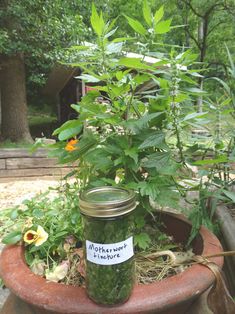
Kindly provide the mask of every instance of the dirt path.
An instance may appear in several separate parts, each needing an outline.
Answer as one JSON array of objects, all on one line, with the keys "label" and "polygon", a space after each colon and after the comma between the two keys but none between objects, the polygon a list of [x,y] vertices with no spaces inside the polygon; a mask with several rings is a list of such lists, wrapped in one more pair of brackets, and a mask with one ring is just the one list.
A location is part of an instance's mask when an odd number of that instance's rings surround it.
[{"label": "dirt path", "polygon": [[37,194],[46,191],[50,187],[56,187],[59,183],[59,179],[54,177],[50,178],[46,177],[42,178],[33,178],[27,179],[9,179],[0,181],[0,209],[8,208],[15,205],[19,205],[23,200],[31,198]]}]

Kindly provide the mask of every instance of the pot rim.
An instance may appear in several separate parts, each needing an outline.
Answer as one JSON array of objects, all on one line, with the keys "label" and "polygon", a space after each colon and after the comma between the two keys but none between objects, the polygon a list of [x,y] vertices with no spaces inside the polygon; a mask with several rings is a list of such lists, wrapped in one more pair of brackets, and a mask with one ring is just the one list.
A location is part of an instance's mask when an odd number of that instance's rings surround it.
[{"label": "pot rim", "polygon": [[[143,284],[136,284],[129,300],[124,304],[113,307],[106,307],[96,304],[87,297],[85,288],[65,285],[60,283],[48,282],[46,279],[31,272],[30,268],[26,265],[24,257],[24,248],[21,244],[14,246],[6,246],[3,250],[0,259],[0,275],[7,287],[17,296],[23,300],[38,307],[58,313],[63,313],[72,314],[79,313],[83,314],[94,313],[124,313],[147,313],[155,310],[159,308],[166,310],[172,307],[177,303],[184,303],[191,299],[194,299],[210,287],[214,280],[214,275],[208,268],[202,265],[193,265],[177,275],[172,276],[161,281],[145,285]],[[216,254],[223,251],[222,247],[217,237],[204,227],[200,228],[200,236],[203,243],[203,248],[202,255]],[[176,221],[184,222],[190,224],[182,215],[168,214],[164,216],[170,217]],[[223,257],[214,257],[209,260],[215,263],[222,268],[223,264]]]}]

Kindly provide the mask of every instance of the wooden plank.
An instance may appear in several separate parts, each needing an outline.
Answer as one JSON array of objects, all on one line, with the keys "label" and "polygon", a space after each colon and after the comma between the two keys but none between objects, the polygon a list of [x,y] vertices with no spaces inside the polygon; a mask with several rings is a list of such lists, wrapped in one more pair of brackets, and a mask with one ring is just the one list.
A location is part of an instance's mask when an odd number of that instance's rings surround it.
[{"label": "wooden plank", "polygon": [[0,159],[4,158],[8,158],[25,157],[47,157],[48,153],[48,150],[43,148],[39,149],[32,154],[29,149],[13,148],[8,148],[4,149],[0,149]]},{"label": "wooden plank", "polygon": [[0,169],[6,169],[6,163],[5,159],[0,159]]},{"label": "wooden plank", "polygon": [[0,168],[0,178],[13,177],[32,177],[48,176],[52,175],[53,176],[59,176],[63,177],[64,176],[68,173],[74,169],[75,168],[37,168],[33,169],[23,169],[1,170]]},{"label": "wooden plank", "polygon": [[30,168],[28,169],[35,168],[45,168],[60,167],[58,164],[58,160],[55,158],[42,158],[37,157],[33,158],[10,158],[6,159],[6,169],[25,169]]}]

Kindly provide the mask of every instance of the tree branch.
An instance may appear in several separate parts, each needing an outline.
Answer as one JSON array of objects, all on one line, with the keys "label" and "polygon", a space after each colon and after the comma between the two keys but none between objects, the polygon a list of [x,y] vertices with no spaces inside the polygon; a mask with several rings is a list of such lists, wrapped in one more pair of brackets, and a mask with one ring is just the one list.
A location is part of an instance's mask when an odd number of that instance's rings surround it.
[{"label": "tree branch", "polygon": [[182,0],[192,11],[195,15],[202,18],[204,16],[202,15],[198,12],[196,10],[192,5],[190,0]]},{"label": "tree branch", "polygon": [[194,41],[197,46],[200,51],[201,49],[201,47],[198,41],[189,30],[187,27],[185,29],[188,34],[193,41]]},{"label": "tree branch", "polygon": [[225,20],[223,21],[221,21],[216,24],[208,31],[207,36],[209,36],[218,26],[222,24],[226,24],[228,22]]}]

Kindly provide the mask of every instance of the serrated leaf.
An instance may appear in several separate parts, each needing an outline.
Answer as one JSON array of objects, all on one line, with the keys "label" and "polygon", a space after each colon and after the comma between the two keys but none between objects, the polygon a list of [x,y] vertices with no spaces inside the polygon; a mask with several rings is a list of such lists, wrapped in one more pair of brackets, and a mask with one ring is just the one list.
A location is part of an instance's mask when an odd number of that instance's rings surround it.
[{"label": "serrated leaf", "polygon": [[109,153],[102,148],[97,148],[91,151],[86,154],[85,159],[87,161],[92,165],[93,165],[95,169],[99,170],[104,171],[113,167],[113,163],[110,158]]},{"label": "serrated leaf", "polygon": [[143,5],[143,15],[145,20],[147,24],[151,27],[152,23],[152,16],[150,7],[147,1],[148,0],[144,0]]},{"label": "serrated leaf", "polygon": [[133,29],[136,32],[142,35],[144,35],[148,32],[147,31],[139,21],[131,18],[125,15],[126,19],[127,19],[129,24]]},{"label": "serrated leaf", "polygon": [[155,27],[155,30],[156,34],[163,34],[169,32],[170,30],[171,21],[173,20],[169,19],[168,20],[162,21],[158,23]]},{"label": "serrated leaf", "polygon": [[137,149],[133,147],[134,148],[129,148],[125,150],[124,151],[125,155],[130,157],[134,160],[137,165],[138,161],[138,156]]},{"label": "serrated leaf", "polygon": [[146,196],[150,196],[154,201],[156,199],[159,193],[159,190],[157,188],[157,184],[155,183],[148,182],[146,181],[142,181],[144,182],[140,182],[138,185],[140,191],[140,195],[143,196],[148,195]]},{"label": "serrated leaf", "polygon": [[136,245],[140,248],[144,250],[148,248],[151,242],[151,240],[148,234],[146,233],[142,233],[135,235],[134,240],[135,245]]},{"label": "serrated leaf", "polygon": [[159,171],[161,171],[162,168],[169,166],[170,154],[169,152],[157,152],[147,156],[147,157],[142,160],[141,164],[143,167],[150,168],[155,168]]},{"label": "serrated leaf", "polygon": [[155,118],[160,116],[161,115],[165,113],[163,112],[155,112],[157,113],[145,114],[144,116],[137,120],[130,120],[123,123],[127,129],[131,130],[132,132],[137,134],[143,130],[144,128],[148,127],[148,123]]},{"label": "serrated leaf", "polygon": [[161,20],[164,14],[164,6],[161,6],[155,13],[154,17],[154,21],[155,25]]},{"label": "serrated leaf", "polygon": [[17,243],[21,240],[22,236],[22,235],[21,231],[14,231],[12,232],[7,235],[2,239],[2,243],[9,245],[12,245]]},{"label": "serrated leaf", "polygon": [[156,131],[146,139],[144,141],[139,147],[139,149],[143,149],[151,147],[155,147],[159,148],[166,149],[167,147],[165,143],[165,135],[160,131]]}]

